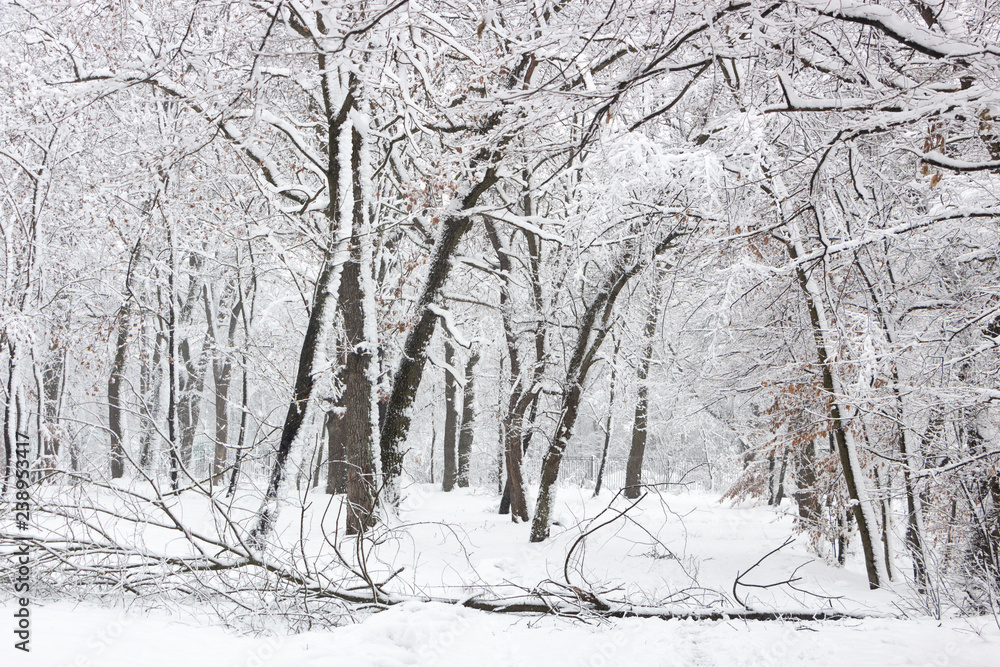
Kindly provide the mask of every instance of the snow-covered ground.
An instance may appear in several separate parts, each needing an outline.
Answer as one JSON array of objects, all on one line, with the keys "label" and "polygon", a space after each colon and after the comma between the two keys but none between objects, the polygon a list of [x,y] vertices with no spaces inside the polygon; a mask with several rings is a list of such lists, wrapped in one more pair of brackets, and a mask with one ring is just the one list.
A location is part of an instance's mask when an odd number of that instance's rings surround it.
[{"label": "snow-covered ground", "polygon": [[36,609],[31,656],[13,650],[11,640],[0,649],[0,661],[4,666],[189,667],[291,667],[445,665],[468,667],[526,665],[557,666],[645,665],[684,666],[816,665],[863,666],[911,665],[996,666],[1000,660],[1000,636],[991,618],[948,622],[884,620],[817,623],[771,623],[727,621],[672,621],[629,619],[590,624],[560,619],[504,616],[438,604],[406,604],[369,617],[364,622],[327,631],[315,631],[287,637],[244,638],[217,627],[205,627],[173,620],[165,615],[146,615],[58,603]]},{"label": "snow-covered ground", "polygon": [[[746,580],[754,584],[782,582],[798,568],[797,591],[784,586],[738,590],[753,608],[865,610],[893,617],[821,622],[668,621],[653,619],[580,620],[487,613],[441,603],[406,603],[337,628],[288,636],[249,637],[211,622],[209,610],[157,611],[110,609],[66,602],[39,603],[32,610],[31,654],[14,650],[13,601],[4,602],[7,638],[0,647],[0,665],[188,667],[350,665],[631,665],[928,665],[983,666],[1000,664],[1000,631],[993,617],[939,620],[915,617],[905,590],[869,592],[859,561],[842,568],[814,559],[800,540],[769,557]],[[791,519],[768,508],[732,507],[707,494],[686,493],[646,498],[639,506],[597,530],[576,547],[566,569],[566,555],[581,533],[613,518],[629,504],[620,499],[608,510],[611,493],[595,501],[586,490],[561,489],[559,519],[551,540],[541,545],[527,544],[527,528],[495,514],[496,496],[481,490],[460,490],[447,495],[427,485],[412,487],[396,528],[375,555],[388,568],[406,567],[395,582],[398,591],[459,597],[493,588],[515,594],[547,580],[580,586],[638,602],[729,602],[734,578],[780,544],[793,532]]]}]

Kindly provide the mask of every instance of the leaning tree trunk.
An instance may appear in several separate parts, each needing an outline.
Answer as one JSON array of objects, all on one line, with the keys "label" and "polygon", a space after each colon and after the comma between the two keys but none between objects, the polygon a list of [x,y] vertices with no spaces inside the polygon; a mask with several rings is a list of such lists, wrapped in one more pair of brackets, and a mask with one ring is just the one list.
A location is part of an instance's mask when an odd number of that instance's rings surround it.
[{"label": "leaning tree trunk", "polygon": [[[852,503],[853,516],[857,524],[861,539],[870,589],[876,589],[889,580],[883,561],[874,553],[879,540],[876,536],[877,524],[874,510],[865,485],[865,478],[854,437],[849,428],[850,410],[841,404],[841,397],[845,396],[838,374],[834,372],[828,349],[827,335],[831,331],[821,289],[807,272],[803,265],[796,263],[795,269],[797,279],[805,300],[810,319],[824,393],[828,398],[830,427],[839,457],[846,487]],[[788,225],[793,239],[786,247],[793,262],[804,254],[795,222]]]},{"label": "leaning tree trunk", "polygon": [[634,417],[630,450],[627,463],[624,496],[629,499],[638,499],[641,493],[641,481],[644,456],[647,439],[648,417],[648,387],[647,380],[653,353],[655,334],[660,314],[665,270],[661,268],[657,273],[653,290],[651,308],[648,314],[644,331],[645,345],[638,369],[638,394]]},{"label": "leaning tree trunk", "polygon": [[[335,306],[333,295],[338,291],[344,264],[350,259],[343,256],[342,239],[350,235],[340,231],[347,226],[347,218],[340,209],[340,190],[341,178],[349,175],[341,173],[342,158],[341,147],[352,140],[348,116],[356,104],[353,87],[349,88],[339,108],[332,107],[332,92],[327,89],[330,77],[323,75],[321,83],[327,105],[326,114],[328,144],[326,181],[329,203],[326,213],[329,224],[328,243],[316,284],[313,301],[299,357],[291,400],[284,420],[274,463],[262,503],[258,512],[256,525],[251,534],[251,543],[259,549],[273,526],[279,507],[278,500],[287,462],[305,419],[315,383],[314,372],[320,357],[325,337]],[[322,71],[327,67],[325,53],[319,55],[319,66]]]},{"label": "leaning tree trunk", "polygon": [[399,364],[394,374],[392,387],[380,436],[381,463],[388,504],[396,506],[400,499],[399,482],[402,473],[403,453],[402,446],[408,433],[411,421],[409,411],[414,401],[426,362],[426,350],[436,327],[437,316],[434,305],[438,300],[451,268],[452,259],[457,250],[459,242],[471,225],[471,218],[464,212],[475,206],[478,200],[498,179],[495,167],[489,167],[481,181],[467,193],[458,205],[458,209],[442,220],[440,233],[433,248],[428,273],[415,309],[419,318],[406,338]]},{"label": "leaning tree trunk", "polygon": [[448,340],[444,343],[446,367],[445,374],[445,420],[443,442],[444,465],[443,469],[442,490],[448,493],[454,489],[457,477],[458,409],[457,405],[458,383],[454,373],[455,352],[454,347]]},{"label": "leaning tree trunk", "polygon": [[541,542],[548,538],[550,530],[550,516],[554,508],[556,483],[562,458],[573,432],[578,414],[586,377],[609,330],[612,311],[618,296],[631,279],[668,249],[674,247],[676,241],[685,234],[685,230],[677,229],[657,244],[650,257],[641,257],[637,259],[631,250],[627,250],[614,271],[608,276],[587,308],[580,322],[577,338],[566,374],[562,404],[555,434],[543,458],[539,492],[530,537],[530,542]]},{"label": "leaning tree trunk", "polygon": [[578,416],[584,381],[595,356],[608,331],[607,326],[613,304],[628,278],[638,272],[639,266],[627,271],[621,270],[608,281],[586,310],[578,332],[577,340],[567,373],[563,399],[555,436],[543,458],[539,494],[530,536],[530,542],[544,541],[549,536],[550,518],[554,503],[555,488],[562,458],[571,436]]},{"label": "leaning tree trunk", "polygon": [[330,311],[334,306],[331,292],[342,266],[337,253],[338,243],[332,238],[325,253],[300,353],[291,400],[284,420],[275,460],[261,507],[258,512],[256,525],[251,534],[251,542],[259,548],[272,527],[278,510],[277,503],[280,488],[284,478],[286,463],[304,421],[315,381],[314,371]]},{"label": "leaning tree trunk", "polygon": [[456,484],[461,488],[467,488],[470,484],[470,472],[471,454],[474,440],[475,400],[475,383],[474,378],[475,368],[479,360],[479,353],[474,351],[467,362],[465,369],[465,380],[462,417],[458,445],[458,467]]}]

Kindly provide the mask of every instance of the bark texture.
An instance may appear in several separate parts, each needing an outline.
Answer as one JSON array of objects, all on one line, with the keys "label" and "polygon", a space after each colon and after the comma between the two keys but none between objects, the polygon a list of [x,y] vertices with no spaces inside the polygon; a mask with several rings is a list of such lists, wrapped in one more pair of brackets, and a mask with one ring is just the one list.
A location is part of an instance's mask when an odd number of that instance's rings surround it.
[{"label": "bark texture", "polygon": [[475,426],[475,382],[474,378],[475,368],[479,360],[479,352],[472,352],[465,366],[465,384],[463,394],[463,402],[462,417],[457,451],[458,465],[456,484],[461,488],[467,488],[470,484],[470,468]]},{"label": "bark texture", "polygon": [[453,373],[453,365],[455,361],[455,352],[454,347],[448,340],[444,342],[445,362],[448,367],[445,371],[445,420],[443,442],[444,463],[443,468],[442,491],[449,492],[454,489],[457,479],[457,445],[459,420],[457,403],[458,389],[458,383]]},{"label": "bark texture", "polygon": [[644,329],[645,342],[642,356],[638,366],[638,391],[636,407],[634,415],[629,457],[627,462],[624,494],[626,498],[635,499],[641,495],[642,471],[648,428],[648,376],[654,350],[655,333],[662,308],[661,304],[665,271],[661,268],[656,274],[650,307]]},{"label": "bark texture", "polygon": [[117,331],[114,357],[108,382],[108,406],[109,430],[111,437],[110,464],[112,480],[123,477],[125,461],[121,404],[121,387],[124,375],[131,310],[130,304],[127,300],[119,310],[116,318],[117,322]]}]

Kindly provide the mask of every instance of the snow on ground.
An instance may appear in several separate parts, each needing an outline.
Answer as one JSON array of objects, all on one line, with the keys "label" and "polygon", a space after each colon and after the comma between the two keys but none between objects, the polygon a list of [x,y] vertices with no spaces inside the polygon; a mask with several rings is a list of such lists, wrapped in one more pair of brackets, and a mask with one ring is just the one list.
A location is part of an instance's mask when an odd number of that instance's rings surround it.
[{"label": "snow on ground", "polygon": [[[288,667],[450,665],[469,667],[524,665],[599,667],[606,665],[721,666],[796,665],[865,666],[912,665],[997,666],[1000,635],[991,618],[941,622],[874,619],[861,621],[813,623],[773,623],[726,621],[663,621],[655,619],[627,619],[589,624],[562,619],[503,616],[440,604],[408,603],[374,615],[359,624],[283,637],[243,638],[219,628],[189,625],[162,614],[144,614],[57,603],[35,609],[30,656],[14,650],[9,639],[0,649],[0,662],[6,667],[136,667]],[[11,619],[9,605],[2,616]]]},{"label": "snow on ground", "polygon": [[[32,654],[13,649],[13,600],[4,601],[0,666],[267,667],[437,665],[489,666],[712,665],[913,665],[994,666],[1000,664],[1000,631],[993,617],[945,620],[884,618],[831,622],[664,621],[655,619],[579,620],[493,614],[442,604],[407,603],[332,630],[313,631],[291,636],[247,637],[207,622],[208,613],[108,609],[65,602],[41,603],[32,608]],[[589,536],[570,561],[570,583],[609,590],[610,594],[660,601],[682,589],[699,601],[713,601],[730,594],[733,578],[792,534],[791,519],[768,508],[729,507],[706,493],[649,496],[629,513],[635,520],[618,518]],[[611,493],[595,501],[586,490],[561,489],[559,521],[550,540],[541,545],[527,544],[527,525],[514,525],[495,514],[496,496],[480,490],[461,490],[449,495],[425,485],[411,487],[397,526],[377,552],[386,569],[407,565],[395,583],[399,591],[458,596],[501,585],[511,595],[547,579],[564,583],[564,556],[580,535],[628,506],[621,498],[608,510]],[[906,604],[905,592],[868,592],[861,563],[855,560],[842,569],[813,558],[800,540],[765,560],[750,580],[761,584],[782,581],[798,567],[800,593],[784,587],[742,590],[756,607],[864,609],[894,615]],[[283,518],[289,528],[296,518],[289,511]]]}]

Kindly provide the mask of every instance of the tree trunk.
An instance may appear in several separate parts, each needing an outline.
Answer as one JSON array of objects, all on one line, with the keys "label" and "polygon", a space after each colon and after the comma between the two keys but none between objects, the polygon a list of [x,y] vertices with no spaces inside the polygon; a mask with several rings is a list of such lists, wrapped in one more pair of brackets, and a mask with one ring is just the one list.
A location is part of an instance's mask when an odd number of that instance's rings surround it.
[{"label": "tree trunk", "polygon": [[[258,513],[257,523],[251,534],[251,542],[259,548],[272,527],[279,508],[279,493],[285,474],[285,467],[293,445],[304,422],[315,382],[314,373],[335,306],[333,294],[341,289],[339,285],[346,263],[350,262],[350,247],[347,258],[343,256],[341,240],[352,235],[343,231],[347,228],[346,218],[341,208],[341,179],[350,176],[342,173],[342,150],[347,149],[353,158],[353,144],[349,118],[350,112],[356,108],[356,91],[354,85],[349,85],[339,107],[334,106],[335,91],[329,89],[331,78],[327,70],[326,52],[319,52],[317,65],[323,74],[320,78],[325,110],[327,148],[326,187],[329,202],[326,212],[328,227],[327,245],[315,289],[313,301],[299,357],[292,395],[284,421],[277,451],[268,486]],[[353,84],[356,79],[349,75],[349,82]]]},{"label": "tree trunk", "polygon": [[197,359],[192,359],[189,339],[185,337],[178,347],[181,364],[181,371],[178,377],[178,394],[177,415],[180,433],[180,460],[190,473],[193,463],[194,443],[200,419],[201,400],[204,389],[207,361],[204,350],[201,351]]},{"label": "tree trunk", "polygon": [[170,470],[169,474],[172,490],[177,491],[179,487],[180,461],[177,438],[177,375],[176,362],[177,356],[176,333],[177,323],[176,294],[176,259],[172,236],[172,231],[168,224],[168,241],[170,256],[170,269],[168,273],[168,292],[169,296],[167,344],[168,392],[168,401],[167,422],[168,430]]},{"label": "tree trunk", "polygon": [[528,396],[524,395],[516,405],[509,406],[504,426],[506,471],[507,475],[507,485],[505,489],[509,511],[514,522],[525,522],[529,520],[529,516],[523,478],[522,461],[524,452],[522,434],[524,419],[524,413],[527,406]]},{"label": "tree trunk", "polygon": [[110,463],[112,479],[122,478],[124,474],[125,454],[123,440],[122,415],[120,402],[121,387],[124,376],[126,355],[131,312],[130,301],[126,300],[119,310],[116,318],[117,322],[117,332],[114,359],[108,381],[108,406],[109,428],[111,436]]},{"label": "tree trunk", "polygon": [[[180,365],[174,369],[177,373],[177,406],[176,415],[178,423],[180,441],[179,448],[179,460],[188,475],[192,474],[193,453],[194,441],[200,418],[200,407],[207,367],[207,360],[204,348],[200,350],[197,359],[192,356],[192,342],[186,332],[177,343],[177,352]],[[175,328],[185,332],[193,317],[196,303],[201,302],[204,286],[199,273],[202,263],[201,257],[192,252],[188,254],[189,277],[187,295],[180,307],[177,324]]]},{"label": "tree trunk", "polygon": [[[829,402],[830,425],[840,460],[846,486],[852,503],[853,515],[860,533],[870,588],[875,589],[887,581],[887,576],[882,559],[876,556],[875,550],[878,540],[875,534],[877,527],[875,516],[864,482],[865,477],[858,455],[856,444],[846,422],[850,415],[848,409],[841,406],[840,401],[844,395],[838,375],[834,372],[828,351],[827,335],[830,330],[822,292],[800,263],[795,265],[796,276],[806,302],[817,352],[817,361],[822,373],[822,385]],[[803,253],[795,223],[788,223],[793,239],[786,247],[793,262]]]},{"label": "tree trunk", "polygon": [[[235,343],[235,336],[243,301],[236,297],[235,302],[227,315],[225,343],[226,351],[219,350],[219,342],[216,326],[217,315],[213,313],[211,291],[206,285],[204,292],[206,319],[209,325],[209,339],[213,347],[212,364],[214,388],[215,444],[211,469],[211,481],[213,486],[221,482],[228,458],[229,398],[232,370],[232,360],[230,355]],[[232,292],[232,282],[225,292]],[[224,294],[223,301],[227,301]]]},{"label": "tree trunk", "polygon": [[40,436],[41,471],[58,469],[62,432],[60,424],[60,413],[61,395],[65,380],[66,366],[66,353],[56,342],[50,342],[48,359],[42,367],[43,417],[43,427]]},{"label": "tree trunk", "polygon": [[[510,513],[513,522],[527,521],[529,517],[523,479],[522,462],[529,440],[524,424],[527,407],[536,405],[537,392],[534,386],[541,376],[541,361],[544,354],[544,334],[539,328],[535,330],[536,359],[530,386],[525,387],[526,381],[522,374],[521,360],[517,342],[518,334],[514,325],[510,292],[511,282],[512,262],[492,222],[486,220],[485,228],[501,269],[502,279],[499,299],[509,362],[510,394],[502,421],[504,452],[503,458],[507,473],[499,510],[500,515]],[[529,241],[529,254],[537,257],[538,251],[531,234],[526,234]],[[536,314],[541,318],[536,303]],[[525,204],[526,211],[531,209]]]},{"label": "tree trunk", "polygon": [[661,267],[656,273],[651,306],[647,318],[644,331],[645,345],[638,369],[638,393],[633,425],[630,451],[627,464],[624,494],[627,499],[638,499],[641,493],[641,480],[644,455],[647,440],[648,418],[648,375],[653,353],[655,334],[660,314],[665,270]]},{"label": "tree trunk", "polygon": [[443,469],[442,490],[446,492],[452,491],[455,486],[457,475],[457,440],[458,432],[457,381],[454,375],[453,366],[455,360],[454,347],[448,340],[444,342],[445,355],[445,362],[448,367],[445,371],[445,420],[443,442],[444,465]]},{"label": "tree trunk", "polygon": [[20,427],[19,414],[16,403],[16,395],[19,390],[18,345],[8,340],[8,361],[6,391],[6,399],[4,407],[4,473],[3,486],[0,492],[0,499],[5,498],[14,466],[14,458],[17,439]]},{"label": "tree trunk", "polygon": [[799,516],[804,522],[813,527],[817,526],[820,519],[821,508],[816,488],[817,477],[815,460],[816,456],[816,441],[811,439],[804,443],[793,459],[794,470],[796,481],[796,489],[794,496]]},{"label": "tree trunk", "polygon": [[215,414],[215,444],[212,465],[212,484],[217,484],[221,481],[225,470],[228,458],[228,432],[229,426],[228,407],[231,376],[231,362],[227,360],[220,363],[213,361],[213,376],[215,388],[215,398],[214,402]]},{"label": "tree trunk", "polygon": [[347,490],[347,457],[342,430],[338,428],[339,420],[335,411],[327,411],[324,420],[324,432],[327,438],[328,450],[326,493],[332,495],[345,494]]},{"label": "tree trunk", "polygon": [[631,279],[668,249],[673,247],[676,240],[685,234],[683,230],[677,229],[670,233],[656,245],[651,256],[636,258],[631,250],[627,250],[617,263],[617,268],[607,277],[581,318],[577,338],[566,375],[563,399],[555,434],[543,458],[539,494],[531,529],[530,542],[541,542],[549,537],[550,518],[555,502],[555,488],[562,458],[573,432],[578,413],[585,380],[603,341],[607,334],[613,308],[620,293]]},{"label": "tree trunk", "polygon": [[[927,559],[923,502],[913,480],[913,472],[923,467],[921,443],[915,441],[909,428],[908,412],[900,380],[898,364],[891,364],[891,389],[896,401],[897,417],[899,424],[899,450],[904,462],[902,469],[904,487],[907,503],[907,525],[905,542],[912,559],[914,579],[918,592],[925,593],[927,586]],[[892,345],[898,345],[896,322],[875,283],[870,277],[859,257],[855,254],[855,263],[873,301],[878,319],[887,341]]]},{"label": "tree trunk", "polygon": [[284,478],[286,464],[293,444],[304,421],[315,381],[313,373],[329,313],[332,308],[331,290],[341,268],[337,251],[339,244],[332,237],[324,257],[299,357],[292,398],[285,416],[275,459],[255,527],[251,534],[251,541],[259,549],[271,529],[278,510],[277,503],[280,488]]},{"label": "tree trunk", "polygon": [[[139,465],[142,470],[149,470],[153,464],[154,454],[155,423],[159,413],[160,403],[162,371],[160,367],[161,363],[160,334],[156,333],[149,335],[148,326],[144,321],[142,335],[145,352],[142,356],[140,368],[140,421],[141,427]],[[151,360],[148,351],[152,348]]]},{"label": "tree trunk", "polygon": [[782,449],[780,461],[780,467],[776,482],[776,486],[769,504],[776,507],[780,505],[785,496],[785,480],[787,471],[788,459],[788,449]]},{"label": "tree trunk", "polygon": [[433,249],[427,277],[415,308],[420,317],[406,338],[399,364],[394,375],[392,389],[386,409],[386,415],[380,437],[381,462],[388,503],[394,507],[399,502],[399,480],[402,474],[403,453],[402,446],[408,433],[411,421],[409,414],[426,362],[426,350],[435,329],[437,317],[432,306],[437,302],[451,268],[451,261],[461,239],[471,225],[471,219],[462,212],[474,207],[478,200],[498,179],[495,169],[490,166],[486,171],[481,181],[464,196],[457,211],[441,221],[441,230]]},{"label": "tree trunk", "polygon": [[[351,252],[349,261],[345,264],[340,286],[339,303],[343,316],[347,357],[343,373],[344,385],[341,400],[345,413],[336,428],[343,439],[347,462],[347,534],[358,534],[373,525],[376,483],[373,451],[371,402],[372,384],[369,375],[373,346],[365,337],[362,274],[362,243],[370,242],[362,238],[361,207],[365,206],[361,196],[359,163],[355,163],[355,202],[354,233],[351,239]],[[353,160],[360,161],[360,136],[355,130]]]},{"label": "tree trunk", "polygon": [[596,479],[593,497],[597,498],[602,488],[604,472],[606,468],[607,457],[612,436],[613,424],[613,407],[615,396],[616,373],[617,369],[616,362],[621,343],[620,336],[615,342],[614,351],[611,362],[611,369],[609,387],[609,393],[608,412],[605,427],[605,433],[600,464]]},{"label": "tree trunk", "polygon": [[463,400],[462,420],[460,430],[458,446],[458,460],[457,485],[461,488],[468,488],[470,484],[470,472],[471,454],[474,441],[475,399],[475,383],[474,378],[475,368],[479,360],[479,352],[473,352],[467,362],[465,369],[465,382]]},{"label": "tree trunk", "polygon": [[226,496],[231,497],[235,492],[237,486],[241,464],[246,450],[245,445],[247,416],[249,412],[247,404],[248,393],[247,370],[247,363],[246,352],[244,351],[241,356],[241,410],[240,427],[236,445],[236,453]]},{"label": "tree trunk", "polygon": [[366,224],[368,203],[365,199],[362,179],[366,177],[367,170],[363,168],[363,151],[362,136],[358,129],[352,126],[351,139],[351,161],[353,196],[352,219],[352,236],[350,240],[350,256],[344,267],[340,286],[339,305],[343,317],[347,358],[343,373],[344,389],[342,396],[344,415],[338,430],[343,434],[348,465],[347,472],[347,498],[348,508],[346,530],[348,535],[362,533],[374,524],[374,511],[376,496],[376,474],[373,449],[372,378],[370,372],[376,341],[368,339],[365,322],[375,314],[365,312],[365,285],[362,272],[371,269],[371,259],[364,250],[371,249],[370,226]]}]

